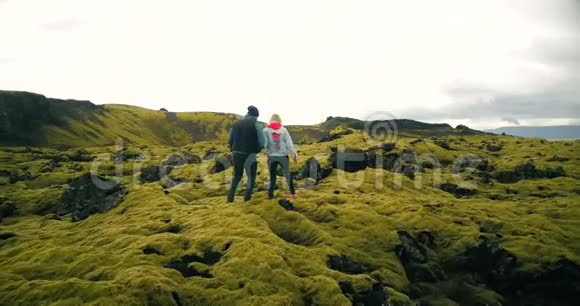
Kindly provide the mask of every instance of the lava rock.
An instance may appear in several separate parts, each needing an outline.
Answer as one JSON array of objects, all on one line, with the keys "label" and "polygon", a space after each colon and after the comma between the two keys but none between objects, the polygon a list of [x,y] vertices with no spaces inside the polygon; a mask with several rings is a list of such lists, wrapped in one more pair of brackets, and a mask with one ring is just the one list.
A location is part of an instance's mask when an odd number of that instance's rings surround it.
[{"label": "lava rock", "polygon": [[298,179],[305,179],[310,178],[316,183],[321,180],[329,176],[332,172],[332,168],[323,168],[318,160],[317,161],[314,157],[310,157],[301,168],[298,173],[296,177]]},{"label": "lava rock", "polygon": [[459,198],[473,195],[477,193],[477,190],[468,188],[460,187],[458,185],[451,183],[444,183],[439,186],[440,189],[444,191],[452,194],[456,196],[455,197]]},{"label": "lava rock", "polygon": [[438,282],[442,281],[447,280],[447,275],[438,263],[431,261],[426,263],[410,263],[405,266],[405,270],[408,278],[411,282]]},{"label": "lava rock", "polygon": [[54,168],[59,166],[58,163],[58,161],[54,159],[50,160],[45,164],[41,167],[40,172],[42,173],[46,173],[51,172],[55,169]]},{"label": "lava rock", "polygon": [[492,177],[490,173],[481,171],[481,172],[478,173],[478,175],[480,178],[480,182],[484,184],[488,184],[492,183],[491,179]]},{"label": "lava rock", "polygon": [[198,155],[187,152],[186,151],[183,155],[183,156],[186,160],[188,164],[198,164],[202,162],[202,158],[199,156]]},{"label": "lava rock", "polygon": [[163,267],[176,270],[180,272],[184,278],[188,278],[190,277],[197,276],[205,278],[213,278],[213,275],[206,271],[198,271],[195,267],[191,266],[188,262],[186,262],[181,259],[173,259]]},{"label": "lava rock", "polygon": [[452,149],[449,144],[448,142],[441,140],[438,140],[434,141],[435,144],[440,147],[446,150],[452,150]]},{"label": "lava rock", "polygon": [[465,269],[474,273],[485,283],[496,285],[510,278],[517,265],[517,258],[512,254],[501,247],[496,241],[490,240],[482,236],[479,245],[467,249],[464,254],[465,258],[464,267]]},{"label": "lava rock", "polygon": [[339,286],[344,295],[352,302],[352,305],[359,306],[359,305],[366,306],[380,306],[389,305],[389,298],[388,294],[385,290],[382,282],[375,282],[368,290],[357,292],[354,288],[351,282],[347,281],[340,281]]},{"label": "lava rock", "polygon": [[495,179],[502,183],[514,183],[524,179],[545,178],[552,178],[566,176],[566,174],[562,167],[548,168],[544,170],[540,170],[536,168],[534,164],[530,163],[524,163],[526,164],[521,164],[515,167],[513,171],[499,171],[494,174]]},{"label": "lava rock", "polygon": [[123,149],[123,150],[116,152],[114,157],[114,161],[118,163],[133,159],[134,160],[143,158],[143,154],[139,152],[129,151],[127,149]]},{"label": "lava rock", "polygon": [[342,170],[348,172],[355,172],[360,171],[366,169],[368,165],[367,156],[366,152],[359,149],[346,149],[343,151],[338,151],[333,153],[330,158],[331,162],[332,168]]},{"label": "lava rock", "polygon": [[403,163],[404,162],[412,164],[416,164],[417,160],[416,159],[415,153],[412,150],[408,149],[404,149],[400,157],[400,159]]},{"label": "lava rock", "polygon": [[111,179],[95,175],[88,174],[79,178],[72,182],[61,198],[61,206],[58,212],[59,216],[72,213],[72,221],[75,222],[85,219],[93,214],[105,212],[119,205],[125,194],[125,187]]},{"label": "lava rock", "polygon": [[486,147],[487,150],[491,152],[498,152],[502,150],[502,146],[492,144],[488,144]]},{"label": "lava rock", "polygon": [[183,155],[175,153],[170,155],[167,159],[162,162],[162,165],[167,166],[179,166],[187,164],[197,164],[202,162],[201,158],[198,156],[188,152],[187,152],[183,154]]},{"label": "lava rock", "polygon": [[162,253],[157,249],[151,246],[147,246],[143,249],[143,253],[147,255],[155,254],[158,255],[162,255]]},{"label": "lava rock", "polygon": [[165,189],[169,189],[174,187],[182,183],[183,183],[184,180],[180,178],[169,178],[169,177],[163,182],[162,187]]},{"label": "lava rock", "polygon": [[410,179],[413,180],[415,177],[415,168],[417,168],[413,165],[403,165],[401,168],[400,173],[401,173],[406,176]]},{"label": "lava rock", "polygon": [[17,207],[16,206],[12,201],[6,200],[1,204],[0,205],[0,222],[3,218],[8,217],[15,215],[17,211]]},{"label": "lava rock", "polygon": [[405,231],[397,231],[401,244],[395,247],[395,251],[401,262],[404,266],[408,264],[427,263],[427,248],[422,244],[415,239],[412,235]]},{"label": "lava rock", "polygon": [[355,261],[348,257],[344,255],[330,255],[327,261],[327,265],[330,269],[353,275],[367,273],[372,271],[373,269],[371,266],[361,263]]},{"label": "lava rock", "polygon": [[278,204],[282,207],[287,210],[295,210],[293,203],[291,201],[284,199],[280,199],[282,200],[279,200]]},{"label": "lava rock", "polygon": [[494,283],[495,289],[502,293],[506,300],[504,305],[539,305],[562,306],[570,306],[577,305],[580,294],[580,266],[565,258],[563,258],[554,263],[543,265],[539,272],[528,272],[519,271],[515,273],[509,278],[499,283]]},{"label": "lava rock", "polygon": [[215,158],[212,166],[209,171],[212,174],[223,172],[233,166],[233,158],[230,154],[225,156],[220,156]]},{"label": "lava rock", "polygon": [[14,170],[9,172],[9,181],[12,185],[13,184],[19,181],[28,181],[33,179],[33,178],[32,174],[28,171],[16,170]]},{"label": "lava rock", "polygon": [[491,166],[488,160],[484,158],[475,155],[469,154],[464,154],[466,155],[461,155],[453,165],[452,168],[453,173],[458,173],[462,172],[466,168],[474,168],[480,171],[492,171],[494,166]]},{"label": "lava rock", "polygon": [[68,156],[69,160],[69,161],[82,162],[89,162],[93,160],[94,158],[86,149],[80,148],[66,154]]},{"label": "lava rock", "polygon": [[344,136],[349,135],[354,133],[354,131],[349,129],[334,133],[329,133],[329,134],[318,141],[319,143],[328,142],[341,138]]},{"label": "lava rock", "polygon": [[209,160],[214,159],[219,156],[219,153],[217,151],[213,150],[208,150],[203,157],[203,160]]},{"label": "lava rock", "polygon": [[162,171],[167,172],[162,169],[167,169],[158,166],[152,165],[153,166],[148,166],[141,169],[141,172],[139,178],[140,182],[145,183],[155,182],[160,180],[166,173],[162,173]]},{"label": "lava rock", "polygon": [[0,240],[5,240],[18,236],[14,233],[10,232],[3,232],[1,233],[0,234]]},{"label": "lava rock", "polygon": [[552,162],[566,162],[570,160],[569,158],[565,157],[560,157],[556,155],[553,156],[553,157],[547,160],[547,161]]}]

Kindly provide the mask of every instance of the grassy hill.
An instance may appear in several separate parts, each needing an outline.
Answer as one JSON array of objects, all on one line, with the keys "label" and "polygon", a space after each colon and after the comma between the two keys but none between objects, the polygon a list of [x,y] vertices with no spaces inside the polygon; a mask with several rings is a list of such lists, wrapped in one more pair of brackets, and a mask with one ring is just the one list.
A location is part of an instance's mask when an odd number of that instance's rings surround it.
[{"label": "grassy hill", "polygon": [[[63,100],[47,98],[38,94],[23,92],[0,91],[0,145],[49,146],[88,147],[114,145],[118,139],[131,144],[181,146],[194,142],[219,139],[225,141],[230,125],[240,117],[233,114],[202,112],[181,112],[155,111],[134,106],[109,104],[105,105],[95,105],[88,101]],[[305,126],[290,126],[289,128],[297,142],[316,142],[338,127],[364,130],[366,122],[357,119],[334,117],[321,124]],[[430,124],[409,120],[396,120],[397,125],[402,133],[438,135],[467,134],[479,132],[467,129],[455,129],[445,124]]]},{"label": "grassy hill", "polygon": [[[166,113],[125,106],[74,103],[65,115],[49,111],[29,122],[23,134],[10,133],[12,141],[26,141],[27,148],[10,141],[0,151],[0,305],[307,305],[541,305],[573,306],[579,299],[580,272],[580,141],[550,142],[540,139],[485,134],[467,129],[400,120],[400,135],[386,142],[364,133],[365,122],[347,118],[331,118],[317,126],[292,127],[305,139],[298,147],[299,160],[290,166],[297,178],[298,198],[289,210],[285,188],[278,190],[274,200],[268,200],[265,191],[268,176],[265,156],[259,156],[258,188],[251,202],[226,204],[225,193],[232,176],[226,157],[229,153],[223,141],[228,115],[191,113],[183,114],[183,122],[205,122],[199,128],[208,134],[175,133],[171,129],[179,124],[166,121]],[[121,135],[125,136],[124,148],[106,141]],[[356,158],[340,163],[341,154],[355,154]],[[17,119],[3,127],[4,134],[18,124]],[[97,129],[95,137],[84,140],[87,132]],[[30,116],[26,108],[19,111]]]}]

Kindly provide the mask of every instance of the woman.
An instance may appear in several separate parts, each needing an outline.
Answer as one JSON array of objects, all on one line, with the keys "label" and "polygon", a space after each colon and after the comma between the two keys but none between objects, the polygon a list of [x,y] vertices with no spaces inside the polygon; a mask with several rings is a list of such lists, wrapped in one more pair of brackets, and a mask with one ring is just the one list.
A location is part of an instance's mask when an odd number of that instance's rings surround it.
[{"label": "woman", "polygon": [[295,162],[297,159],[297,153],[289,133],[286,128],[283,127],[280,115],[274,114],[271,118],[268,126],[263,129],[264,135],[264,144],[268,157],[268,164],[270,175],[270,182],[268,190],[268,198],[272,200],[277,177],[277,168],[279,164],[282,167],[283,173],[288,185],[292,199],[296,199],[295,191],[292,176],[290,172],[289,161],[289,155]]}]

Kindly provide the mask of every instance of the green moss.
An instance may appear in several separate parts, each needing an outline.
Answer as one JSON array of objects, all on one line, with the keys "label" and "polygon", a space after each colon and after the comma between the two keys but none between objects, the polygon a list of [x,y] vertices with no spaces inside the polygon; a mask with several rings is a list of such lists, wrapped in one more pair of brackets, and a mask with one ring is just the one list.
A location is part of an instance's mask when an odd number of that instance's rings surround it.
[{"label": "green moss", "polygon": [[[435,235],[436,250],[429,254],[435,261],[444,262],[478,243],[480,236],[492,237],[517,257],[523,270],[536,270],[563,257],[580,264],[580,214],[578,184],[580,164],[571,151],[579,152],[580,144],[551,143],[538,140],[499,136],[438,137],[448,142],[452,150],[443,149],[428,138],[413,144],[418,135],[408,135],[397,140],[396,153],[408,149],[451,162],[463,154],[475,154],[486,159],[498,169],[510,170],[529,159],[540,168],[562,165],[568,176],[552,179],[523,180],[513,184],[482,183],[475,168],[454,175],[449,165],[442,169],[440,180],[479,190],[476,195],[459,199],[432,186],[437,180],[436,173],[429,169],[412,180],[389,171],[369,169],[353,174],[335,170],[332,175],[310,188],[299,188],[294,211],[286,211],[276,202],[288,194],[279,191],[275,200],[268,201],[264,189],[268,176],[263,155],[259,159],[258,191],[251,202],[242,203],[240,196],[232,206],[225,203],[225,193],[232,175],[231,169],[214,175],[208,172],[211,161],[175,167],[169,177],[183,179],[183,184],[164,190],[163,181],[141,184],[137,179],[141,166],[159,164],[173,152],[189,152],[202,156],[211,149],[225,155],[227,149],[222,141],[200,141],[178,148],[156,145],[159,135],[167,133],[173,123],[158,124],[159,134],[142,130],[126,136],[147,146],[129,146],[128,151],[145,153],[147,160],[114,163],[111,156],[120,149],[116,146],[92,147],[87,150],[101,160],[97,173],[109,176],[120,174],[119,181],[127,185],[128,194],[119,206],[106,213],[94,215],[73,224],[66,215],[60,221],[49,214],[58,207],[60,198],[70,180],[90,171],[92,163],[63,161],[52,172],[38,173],[41,167],[55,151],[40,149],[43,153],[13,148],[17,153],[0,150],[0,169],[30,171],[35,178],[11,184],[4,175],[0,180],[0,195],[17,204],[17,215],[4,218],[0,226],[2,233],[14,233],[13,237],[0,241],[0,303],[73,305],[83,303],[99,305],[122,304],[189,304],[299,305],[314,304],[349,305],[350,301],[341,291],[339,282],[348,281],[359,292],[369,289],[374,279],[382,280],[388,291],[393,305],[413,305],[409,297],[411,285],[396,254],[399,230],[411,232],[429,231]],[[435,305],[469,305],[476,300],[491,306],[501,302],[501,297],[488,289],[453,281],[432,284],[421,298]],[[300,160],[290,166],[297,171],[308,158],[314,156],[327,166],[332,146],[367,149],[376,143],[363,133],[358,131],[328,143],[298,145]],[[222,254],[217,262],[190,262],[185,266],[207,276],[184,277],[179,271],[165,267],[173,260],[203,255],[207,251]],[[356,275],[330,269],[327,262],[330,255],[346,257],[369,268],[367,273]],[[124,131],[130,131],[134,123],[127,120],[136,110],[125,106],[110,106],[112,112],[104,114],[127,122]],[[164,112],[142,112],[151,125],[165,118]],[[501,152],[490,152],[484,148],[486,143],[502,144]],[[168,142],[184,144],[190,142],[175,132]],[[571,158],[564,162],[547,161],[553,154]],[[218,124],[225,124],[221,117],[208,114],[206,119]],[[537,196],[552,192],[562,194],[553,198]],[[100,142],[97,137],[87,140],[92,145]],[[145,255],[146,246],[157,251]],[[82,170],[73,170],[74,164],[81,164]],[[93,128],[104,133],[95,121]],[[193,182],[199,176],[204,182]]]}]

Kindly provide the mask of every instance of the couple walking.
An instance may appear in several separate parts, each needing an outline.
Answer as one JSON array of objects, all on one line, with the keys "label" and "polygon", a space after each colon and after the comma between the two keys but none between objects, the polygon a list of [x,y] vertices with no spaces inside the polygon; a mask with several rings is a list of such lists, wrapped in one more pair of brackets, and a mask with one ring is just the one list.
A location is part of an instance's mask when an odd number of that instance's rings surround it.
[{"label": "couple walking", "polygon": [[247,115],[232,125],[229,135],[228,143],[233,156],[234,175],[227,198],[228,203],[233,202],[237,187],[242,178],[244,171],[248,177],[244,198],[245,201],[250,201],[255,184],[257,172],[257,162],[256,158],[258,153],[265,149],[268,156],[268,165],[270,177],[270,181],[268,189],[268,198],[272,200],[277,177],[277,172],[278,166],[281,166],[283,173],[288,185],[292,198],[296,198],[292,176],[290,172],[289,161],[289,155],[295,162],[297,159],[297,153],[289,133],[282,125],[281,117],[276,114],[272,115],[269,124],[264,129],[257,120],[259,113],[258,109],[254,106],[249,106]]}]

